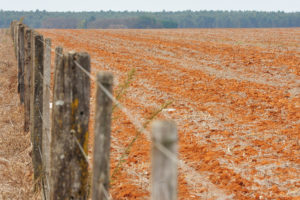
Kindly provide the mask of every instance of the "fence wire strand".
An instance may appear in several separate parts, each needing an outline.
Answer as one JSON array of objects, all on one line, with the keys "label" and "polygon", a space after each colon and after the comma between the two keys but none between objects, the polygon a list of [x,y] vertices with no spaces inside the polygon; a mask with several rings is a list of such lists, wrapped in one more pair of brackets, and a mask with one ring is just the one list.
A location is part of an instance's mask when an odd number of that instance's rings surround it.
[{"label": "fence wire strand", "polygon": [[71,137],[72,137],[80,150],[80,151],[82,154],[84,158],[88,164],[89,166],[90,164],[88,157],[85,152],[82,146],[79,142],[77,138],[74,133],[76,132],[72,129],[70,132]]},{"label": "fence wire strand", "polygon": [[[46,175],[46,171],[45,168],[46,170],[45,162],[44,164],[43,160],[42,152],[39,146],[38,147],[39,152],[42,162],[42,171],[41,178],[45,178],[46,182],[47,182],[47,186],[46,186],[49,191],[50,186],[47,174]],[[44,193],[47,192],[43,189],[44,198],[47,200],[46,194]],[[44,184],[43,185],[44,187]]]}]

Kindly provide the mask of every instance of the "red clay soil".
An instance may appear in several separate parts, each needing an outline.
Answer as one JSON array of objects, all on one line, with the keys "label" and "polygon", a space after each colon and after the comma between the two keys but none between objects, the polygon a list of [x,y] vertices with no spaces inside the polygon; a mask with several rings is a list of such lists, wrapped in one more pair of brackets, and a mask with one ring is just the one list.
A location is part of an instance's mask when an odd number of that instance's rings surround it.
[{"label": "red clay soil", "polygon": [[[62,46],[65,50],[88,51],[92,59],[92,74],[95,75],[97,71],[104,70],[113,72],[115,76],[115,88],[126,79],[126,73],[135,67],[136,74],[125,96],[121,101],[141,124],[166,101],[174,102],[157,117],[161,119],[172,119],[177,123],[179,132],[179,157],[185,164],[179,166],[179,199],[300,199],[300,45],[300,28],[293,29],[209,29],[163,30],[38,30],[46,37],[52,38],[53,46]],[[114,199],[148,199],[150,194],[150,164],[151,139],[149,129],[135,142],[126,161],[112,182],[110,191]],[[111,165],[113,171],[120,156],[136,133],[136,127],[121,110],[116,110],[113,117]],[[90,152],[92,151],[93,133],[90,137]],[[91,101],[91,108],[94,108],[94,95]],[[93,95],[96,84],[92,83]],[[94,132],[91,124],[90,133]]]}]

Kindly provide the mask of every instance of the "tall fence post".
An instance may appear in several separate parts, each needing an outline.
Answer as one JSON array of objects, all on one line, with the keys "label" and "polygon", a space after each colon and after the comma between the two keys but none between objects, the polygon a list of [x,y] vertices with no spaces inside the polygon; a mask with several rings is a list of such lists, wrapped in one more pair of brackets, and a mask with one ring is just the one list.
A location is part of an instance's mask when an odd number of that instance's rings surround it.
[{"label": "tall fence post", "polygon": [[25,28],[23,24],[19,24],[18,39],[18,81],[18,88],[20,95],[20,103],[23,104],[24,102],[24,30]]},{"label": "tall fence post", "polygon": [[[51,199],[87,199],[88,195],[88,163],[87,159],[88,149],[88,133],[89,113],[90,91],[90,79],[83,70],[89,73],[90,71],[90,56],[86,53],[77,53],[72,52],[63,55],[63,61],[59,58],[56,66],[53,104],[51,153]],[[60,114],[64,117],[62,118],[56,115]],[[82,70],[76,64],[83,68]]]},{"label": "tall fence post", "polygon": [[[78,175],[80,176],[80,180],[73,179],[75,185],[80,185],[76,192],[77,196],[76,199],[80,198],[87,199],[88,195],[88,156],[87,158],[88,150],[88,130],[90,110],[90,77],[84,72],[90,73],[90,56],[86,53],[69,53],[70,65],[71,69],[72,97],[72,117],[71,126],[73,133],[73,138],[77,144],[73,155],[78,163],[73,166],[75,171],[78,170]],[[79,66],[84,68],[82,70]]]},{"label": "tall fence post", "polygon": [[[52,111],[52,122],[51,127],[50,160],[50,199],[63,199],[68,197],[67,194],[64,194],[67,190],[69,186],[64,182],[62,182],[65,176],[67,176],[63,170],[64,161],[66,156],[64,150],[64,145],[69,146],[72,144],[68,136],[70,131],[69,127],[70,115],[70,103],[65,100],[71,97],[66,98],[66,95],[70,95],[70,83],[66,82],[70,80],[63,77],[68,75],[68,71],[65,70],[64,56],[62,54],[64,50],[60,47],[55,48],[55,65],[54,84],[53,88]],[[62,195],[58,188],[61,187]],[[58,194],[62,198],[56,198]]]},{"label": "tall fence post", "polygon": [[43,59],[44,45],[43,40],[43,36],[33,33],[33,41],[32,45],[34,46],[33,54],[32,59],[33,57],[32,78],[32,84],[31,103],[32,122],[32,126],[31,130],[33,147],[33,162],[34,172],[35,190],[37,190],[40,185],[40,181],[43,175],[42,152],[42,130],[43,118],[42,120],[43,112],[43,66],[44,64]]},{"label": "tall fence post", "polygon": [[97,74],[97,82],[96,105],[95,123],[94,134],[94,148],[93,171],[92,196],[92,200],[107,200],[107,197],[105,193],[109,188],[109,180],[110,172],[109,174],[110,164],[110,143],[111,125],[112,105],[112,101],[102,90],[99,85],[101,84],[108,92],[112,93],[113,77],[111,73],[104,72]]},{"label": "tall fence post", "polygon": [[168,121],[158,121],[153,124],[152,129],[152,140],[153,144],[152,151],[152,187],[151,200],[177,200],[177,161],[176,163],[177,155],[177,142],[178,138],[176,125],[172,122]]},{"label": "tall fence post", "polygon": [[34,112],[33,114],[34,107],[33,109],[34,103],[34,98],[33,94],[34,90],[34,82],[33,75],[34,71],[35,51],[36,46],[34,40],[35,40],[34,35],[36,35],[36,33],[33,28],[31,32],[31,53],[30,51],[31,59],[29,62],[30,67],[30,78],[29,82],[30,88],[29,87],[30,97],[29,101],[30,103],[29,108],[30,106],[30,112],[29,128],[31,139],[31,143],[33,144],[33,128]]},{"label": "tall fence post", "polygon": [[44,178],[45,176],[44,182],[44,186],[45,192],[44,190],[46,200],[50,198],[50,186],[49,182],[50,170],[50,144],[51,140],[50,127],[50,96],[51,64],[51,39],[47,38],[45,39],[44,52],[44,56],[43,85],[43,138],[42,143],[43,154]]},{"label": "tall fence post", "polygon": [[25,132],[29,131],[30,121],[30,104],[31,84],[31,77],[32,63],[31,58],[32,60],[32,46],[31,44],[32,30],[28,28],[25,29],[24,46],[24,50],[25,48],[24,55],[25,59],[24,68],[24,116],[25,114],[24,121],[24,130]]}]

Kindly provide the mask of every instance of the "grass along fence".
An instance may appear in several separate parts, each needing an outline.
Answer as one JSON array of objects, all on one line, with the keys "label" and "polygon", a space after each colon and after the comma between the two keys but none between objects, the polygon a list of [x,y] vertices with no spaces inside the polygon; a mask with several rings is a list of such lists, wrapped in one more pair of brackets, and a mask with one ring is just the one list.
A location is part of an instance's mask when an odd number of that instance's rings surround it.
[{"label": "grass along fence", "polygon": [[[30,131],[33,149],[32,158],[34,173],[34,190],[38,192],[41,188],[43,199],[89,199],[112,199],[109,193],[110,173],[110,145],[111,119],[113,104],[125,113],[138,130],[137,137],[147,126],[155,116],[145,124],[141,125],[119,101],[112,96],[113,86],[113,74],[106,72],[98,73],[96,78],[90,74],[90,57],[87,53],[69,52],[63,52],[63,47],[55,47],[55,68],[53,88],[51,88],[50,70],[51,66],[51,40],[41,35],[21,22],[13,21],[10,27],[11,35],[15,49],[15,53],[18,63],[18,90],[20,97],[20,103],[24,105],[24,131]],[[177,200],[177,164],[185,165],[177,159],[177,132],[176,125],[169,121],[158,121],[153,124],[152,131],[152,179],[151,200]],[[88,157],[88,127],[90,119],[90,80],[97,82],[96,105],[96,112],[94,124],[94,147],[92,173],[88,171],[89,162]],[[50,91],[53,91],[52,98],[52,108],[50,108]],[[130,145],[126,150],[124,155],[128,153]],[[90,187],[90,178],[93,182]],[[125,156],[121,157],[121,163]],[[135,137],[132,142],[135,142]]]}]

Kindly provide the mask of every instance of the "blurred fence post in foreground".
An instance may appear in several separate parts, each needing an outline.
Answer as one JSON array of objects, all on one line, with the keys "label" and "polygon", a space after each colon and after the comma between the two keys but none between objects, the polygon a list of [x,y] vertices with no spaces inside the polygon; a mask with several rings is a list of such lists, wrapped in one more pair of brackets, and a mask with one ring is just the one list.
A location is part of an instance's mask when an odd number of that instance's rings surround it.
[{"label": "blurred fence post in foreground", "polygon": [[92,196],[92,200],[108,200],[109,181],[110,175],[110,157],[111,125],[112,105],[112,101],[103,90],[103,88],[100,88],[100,85],[104,87],[106,91],[112,94],[113,75],[107,72],[97,73],[97,80],[96,107],[94,135],[94,148],[93,171]]},{"label": "blurred fence post in foreground", "polygon": [[153,142],[152,151],[152,187],[151,200],[177,200],[177,139],[178,141],[177,133],[177,129],[175,123],[168,121],[157,121],[153,123],[152,130],[152,144]]}]

